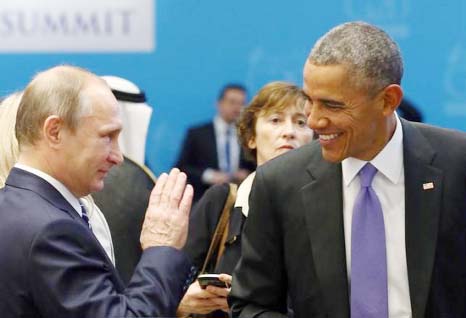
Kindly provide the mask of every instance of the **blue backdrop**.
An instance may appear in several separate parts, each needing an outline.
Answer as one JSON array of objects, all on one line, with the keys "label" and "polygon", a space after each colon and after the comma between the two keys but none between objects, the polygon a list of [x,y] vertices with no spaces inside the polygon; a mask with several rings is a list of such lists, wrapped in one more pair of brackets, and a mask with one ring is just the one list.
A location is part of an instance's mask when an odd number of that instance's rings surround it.
[{"label": "blue backdrop", "polygon": [[232,81],[245,83],[251,95],[264,84],[273,80],[286,80],[301,84],[303,63],[315,40],[334,25],[351,20],[363,20],[379,25],[391,34],[400,45],[405,63],[404,92],[422,111],[428,123],[466,131],[466,4],[461,0],[452,0],[442,3],[431,0],[365,0],[285,1],[279,0],[256,1],[244,0],[229,1],[207,0],[159,0],[156,4],[156,49],[153,53],[127,54],[3,54],[0,58],[1,95],[21,89],[35,72],[60,63],[69,63],[85,67],[100,75],[118,75],[132,80],[145,90],[154,111],[147,143],[147,164],[157,174],[170,168],[176,159],[186,127],[210,119],[215,112],[215,100],[219,89],[224,83]]}]

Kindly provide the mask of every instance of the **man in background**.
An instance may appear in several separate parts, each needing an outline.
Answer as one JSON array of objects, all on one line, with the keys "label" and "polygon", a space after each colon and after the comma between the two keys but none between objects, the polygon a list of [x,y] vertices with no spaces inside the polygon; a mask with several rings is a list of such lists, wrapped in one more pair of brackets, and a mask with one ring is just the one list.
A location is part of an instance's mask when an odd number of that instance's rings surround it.
[{"label": "man in background", "polygon": [[143,90],[134,83],[127,79],[116,76],[109,75],[100,77],[107,83],[115,97],[119,103],[120,107],[123,130],[119,138],[119,143],[122,153],[134,161],[141,165],[145,165],[145,151],[147,135],[152,112],[152,107],[147,103],[146,96]]},{"label": "man in background", "polygon": [[193,185],[195,191],[194,200],[198,200],[202,195],[211,185],[220,184],[227,182],[241,182],[250,172],[254,170],[254,164],[245,160],[238,142],[235,124],[246,101],[246,90],[242,85],[236,84],[227,84],[220,92],[217,102],[217,114],[213,121],[189,129],[184,140],[180,155],[175,166],[179,168],[187,173],[189,182]]},{"label": "man in background", "polygon": [[16,133],[20,150],[19,161],[11,171],[0,194],[0,258],[1,262],[0,283],[0,311],[5,318],[26,317],[84,318],[111,317],[151,317],[174,316],[178,303],[192,279],[193,271],[186,256],[180,250],[186,241],[188,218],[193,192],[192,186],[186,186],[186,175],[175,168],[170,173],[161,175],[152,193],[141,234],[142,257],[127,288],[125,288],[112,263],[92,232],[87,212],[79,198],[103,189],[105,176],[113,166],[122,162],[122,156],[118,144],[118,137],[122,127],[118,103],[104,80],[85,70],[68,66],[58,66],[37,75],[25,89],[17,112]]}]

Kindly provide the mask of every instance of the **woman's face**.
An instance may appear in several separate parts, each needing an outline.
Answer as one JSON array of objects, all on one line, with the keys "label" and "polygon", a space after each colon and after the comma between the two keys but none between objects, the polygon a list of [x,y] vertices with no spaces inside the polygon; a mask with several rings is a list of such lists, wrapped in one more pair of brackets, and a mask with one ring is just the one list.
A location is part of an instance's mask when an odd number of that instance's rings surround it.
[{"label": "woman's face", "polygon": [[255,136],[248,144],[249,148],[256,149],[257,153],[256,157],[258,166],[279,155],[301,146],[311,141],[313,134],[312,130],[306,125],[306,117],[304,111],[295,105],[291,105],[284,110],[276,112],[264,113],[259,114],[256,122],[255,131]]}]

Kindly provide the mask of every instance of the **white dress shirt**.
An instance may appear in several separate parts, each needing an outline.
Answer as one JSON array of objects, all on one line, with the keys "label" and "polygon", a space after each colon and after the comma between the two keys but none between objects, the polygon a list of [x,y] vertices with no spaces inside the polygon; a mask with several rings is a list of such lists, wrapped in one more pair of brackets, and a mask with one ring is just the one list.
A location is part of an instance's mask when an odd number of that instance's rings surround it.
[{"label": "white dress shirt", "polygon": [[220,170],[227,172],[227,160],[225,151],[225,147],[227,136],[227,130],[230,129],[229,141],[230,145],[230,156],[231,172],[237,171],[239,166],[239,162],[240,148],[238,143],[236,129],[235,124],[228,124],[221,118],[218,116],[213,120],[216,139],[217,151],[219,166]]},{"label": "white dress shirt", "polygon": [[[216,142],[217,154],[217,158],[219,165],[219,170],[228,173],[232,172],[236,172],[239,168],[240,154],[240,148],[237,137],[236,128],[234,124],[227,124],[220,116],[216,116],[213,121]],[[202,181],[207,184],[213,184],[214,175],[213,175],[216,169],[208,168],[203,171],[201,178]],[[230,145],[230,171],[227,171],[227,162],[225,150],[226,137],[228,128],[230,128],[230,133],[229,137]]]},{"label": "white dress shirt", "polygon": [[143,165],[145,161],[145,149],[148,130],[152,111],[152,107],[151,107],[145,103],[136,103],[119,101],[121,116],[123,130],[121,132],[119,138],[119,144],[121,152],[128,157],[140,164]]},{"label": "white dress shirt", "polygon": [[80,199],[85,207],[88,214],[90,224],[92,228],[92,231],[114,265],[115,263],[115,259],[112,240],[109,228],[104,215],[91,199],[86,197],[81,199],[76,198],[61,182],[44,172],[26,165],[18,163],[16,163],[15,167],[31,173],[43,179],[54,187],[65,199],[73,208],[78,215],[82,218]]},{"label": "white dress shirt", "polygon": [[247,176],[240,185],[239,185],[235,202],[234,207],[240,207],[244,216],[248,218],[249,206],[249,197],[251,192],[252,186],[256,173],[255,171]]},{"label": "white dress shirt", "polygon": [[[378,171],[373,179],[372,186],[380,201],[383,212],[386,240],[388,298],[389,318],[412,318],[409,288],[406,253],[405,236],[405,188],[403,154],[403,134],[400,120],[396,115],[396,128],[393,136],[380,153],[370,162]],[[349,282],[351,283],[351,238],[352,218],[354,203],[360,190],[360,181],[356,174],[367,162],[352,158],[348,158],[342,161],[342,167],[344,207],[344,225],[347,269]]]}]

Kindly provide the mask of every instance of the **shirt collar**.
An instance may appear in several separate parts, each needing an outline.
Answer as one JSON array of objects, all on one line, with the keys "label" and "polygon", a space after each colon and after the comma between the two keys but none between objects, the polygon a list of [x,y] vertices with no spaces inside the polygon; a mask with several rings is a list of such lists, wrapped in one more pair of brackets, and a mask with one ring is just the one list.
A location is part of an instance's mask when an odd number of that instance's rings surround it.
[{"label": "shirt collar", "polygon": [[[382,150],[369,162],[382,174],[393,183],[397,184],[400,179],[403,166],[403,133],[400,120],[397,114],[395,112],[396,122],[396,126],[395,131],[392,137]],[[343,181],[345,186],[349,186],[359,171],[367,162],[351,157],[342,161],[342,165]]]},{"label": "shirt collar", "polygon": [[227,129],[230,129],[231,133],[235,131],[235,125],[233,124],[229,124],[223,120],[220,116],[217,115],[213,120],[216,131],[223,132],[221,133],[226,133]]},{"label": "shirt collar", "polygon": [[62,183],[48,174],[44,172],[21,163],[15,163],[15,167],[26,171],[31,173],[43,179],[53,186],[66,200],[76,211],[82,218],[81,206],[79,199],[74,196]]},{"label": "shirt collar", "polygon": [[243,181],[238,188],[237,193],[237,194],[234,206],[237,207],[241,207],[243,215],[247,217],[248,216],[249,206],[249,196],[255,176],[255,172],[250,173],[247,178],[243,180]]}]

